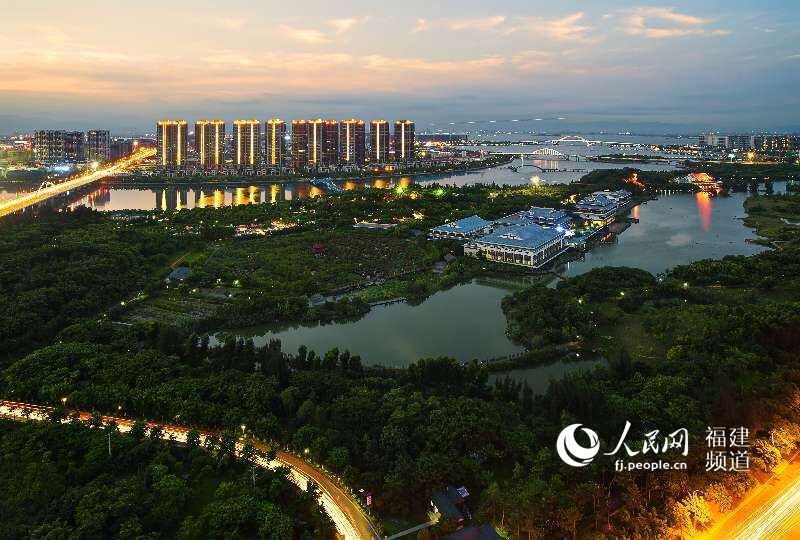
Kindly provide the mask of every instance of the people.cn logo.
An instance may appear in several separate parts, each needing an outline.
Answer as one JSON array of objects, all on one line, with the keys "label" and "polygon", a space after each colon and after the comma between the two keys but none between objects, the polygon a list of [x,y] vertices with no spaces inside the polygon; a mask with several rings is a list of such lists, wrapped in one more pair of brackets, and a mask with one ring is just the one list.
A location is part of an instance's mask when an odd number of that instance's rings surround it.
[{"label": "people.cn logo", "polygon": [[[582,467],[589,464],[599,451],[599,438],[596,432],[588,428],[581,428],[582,424],[576,423],[565,427],[558,436],[556,447],[559,457],[567,464],[574,467]],[[589,446],[585,447],[577,442],[575,435],[579,427],[589,439]]]}]

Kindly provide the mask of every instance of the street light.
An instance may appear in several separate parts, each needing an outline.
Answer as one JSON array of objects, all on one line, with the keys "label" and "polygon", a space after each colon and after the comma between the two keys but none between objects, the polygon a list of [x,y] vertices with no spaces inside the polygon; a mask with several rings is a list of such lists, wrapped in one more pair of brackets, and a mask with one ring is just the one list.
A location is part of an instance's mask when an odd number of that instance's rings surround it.
[{"label": "street light", "polygon": [[62,397],[61,399],[62,405],[66,406],[65,405],[67,400],[67,397]]}]

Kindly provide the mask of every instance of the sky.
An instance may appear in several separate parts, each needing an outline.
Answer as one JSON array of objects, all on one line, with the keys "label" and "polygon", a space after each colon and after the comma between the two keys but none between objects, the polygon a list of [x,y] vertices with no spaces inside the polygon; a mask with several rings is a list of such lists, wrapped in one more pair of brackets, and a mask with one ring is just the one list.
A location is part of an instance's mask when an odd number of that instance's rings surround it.
[{"label": "sky", "polygon": [[621,1],[447,0],[350,1],[198,0],[0,0],[0,133],[47,128],[110,129],[116,134],[150,132],[158,118],[286,118],[412,118],[420,131],[506,126],[509,119],[531,119],[514,125],[519,129],[560,131],[629,130],[641,133],[688,133],[711,130],[734,132],[765,131],[800,132],[800,4],[797,0],[632,2]]}]

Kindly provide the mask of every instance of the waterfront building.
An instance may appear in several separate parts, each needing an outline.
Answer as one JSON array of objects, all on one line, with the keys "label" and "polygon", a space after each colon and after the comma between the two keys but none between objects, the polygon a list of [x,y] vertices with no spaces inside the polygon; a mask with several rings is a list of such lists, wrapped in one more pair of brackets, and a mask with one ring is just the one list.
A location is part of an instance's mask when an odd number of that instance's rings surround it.
[{"label": "waterfront building", "polygon": [[61,163],[65,161],[65,154],[64,150],[65,138],[65,132],[62,130],[35,130],[33,138],[33,146],[35,159],[41,163],[50,164]]},{"label": "waterfront building", "polygon": [[134,142],[129,139],[122,139],[118,138],[111,141],[110,146],[110,161],[115,161],[121,158],[129,155],[133,152]]},{"label": "waterfront building", "polygon": [[109,130],[91,130],[87,132],[87,145],[86,156],[88,161],[102,163],[109,161],[111,157],[111,138]]},{"label": "waterfront building", "polygon": [[554,228],[549,228],[531,223],[527,225],[504,227],[490,234],[468,241],[464,247],[464,254],[478,258],[484,258],[491,261],[524,266],[534,268],[539,268],[562,253],[567,249],[564,231]]},{"label": "waterfront building", "polygon": [[520,218],[541,226],[552,227],[566,227],[572,220],[566,212],[549,208],[535,207],[531,208],[518,214]]},{"label": "waterfront building", "polygon": [[362,166],[365,162],[365,121],[356,119],[349,119],[341,122],[340,127],[341,157],[342,164],[347,165]]},{"label": "waterfront building", "polygon": [[340,129],[339,122],[335,120],[325,120],[322,124],[322,148],[320,165],[329,167],[336,166],[340,163],[340,156],[341,152],[340,143]]},{"label": "waterfront building", "polygon": [[396,120],[394,130],[394,157],[395,161],[404,162],[413,161],[415,156],[415,151],[414,147],[415,139],[415,127],[414,122],[407,120]]},{"label": "waterfront building", "polygon": [[157,156],[158,164],[163,168],[181,167],[185,165],[188,147],[188,126],[186,120],[162,120],[157,123]]},{"label": "waterfront building", "polygon": [[233,123],[233,142],[234,146],[233,155],[234,164],[238,167],[254,168],[259,165],[259,155],[260,143],[261,123],[259,120],[252,119],[248,120],[235,120]]},{"label": "waterfront building", "polygon": [[197,154],[199,166],[203,169],[219,169],[224,166],[225,158],[225,122],[222,120],[197,120],[195,124],[195,150]]},{"label": "waterfront building", "polygon": [[576,205],[576,215],[596,226],[604,226],[614,221],[616,215],[630,203],[632,199],[632,193],[625,190],[619,190],[615,191],[601,191],[595,192],[579,201]]},{"label": "waterfront building", "polygon": [[64,161],[75,163],[85,161],[85,136],[84,132],[78,131],[66,131],[65,133],[64,146]]},{"label": "waterfront building", "polygon": [[372,120],[370,123],[370,161],[377,163],[386,163],[388,160],[389,126],[387,120]]},{"label": "waterfront building", "polygon": [[485,220],[474,214],[473,216],[467,217],[432,228],[429,235],[430,238],[441,239],[448,239],[467,240],[476,238],[489,232],[494,224],[494,222]]},{"label": "waterfront building", "polygon": [[286,122],[278,118],[268,119],[265,125],[265,158],[267,166],[272,167],[279,168],[283,167],[286,150]]},{"label": "waterfront building", "polygon": [[291,143],[292,169],[296,172],[301,172],[308,168],[308,147],[309,143],[308,132],[308,123],[304,120],[292,120]]}]

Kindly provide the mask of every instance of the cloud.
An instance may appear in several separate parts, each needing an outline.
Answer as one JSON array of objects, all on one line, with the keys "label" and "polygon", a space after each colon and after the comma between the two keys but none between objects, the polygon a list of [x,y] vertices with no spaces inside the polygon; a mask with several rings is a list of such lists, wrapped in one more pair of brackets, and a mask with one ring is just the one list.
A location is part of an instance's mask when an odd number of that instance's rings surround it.
[{"label": "cloud", "polygon": [[596,42],[597,38],[592,38],[587,34],[594,28],[587,24],[581,24],[585,16],[583,12],[577,12],[572,14],[561,17],[553,18],[529,17],[520,17],[515,20],[513,25],[506,29],[506,33],[523,32],[542,35],[558,41]]},{"label": "cloud", "polygon": [[336,34],[342,34],[346,33],[358,24],[365,24],[368,20],[368,16],[355,18],[355,17],[340,18],[329,20],[328,24],[333,27]]},{"label": "cloud", "polygon": [[294,27],[286,24],[281,24],[278,30],[289,39],[295,41],[307,44],[323,44],[330,41],[330,37],[325,33],[319,30],[307,28]]},{"label": "cloud", "polygon": [[797,54],[792,54],[785,57],[786,60],[800,60],[800,53],[795,53]]},{"label": "cloud", "polygon": [[416,33],[430,30],[434,28],[445,29],[453,31],[472,31],[485,32],[497,30],[506,22],[506,16],[502,15],[491,15],[493,16],[461,18],[445,18],[432,20],[421,18],[417,20],[415,26],[412,31]]},{"label": "cloud", "polygon": [[629,34],[655,39],[673,38],[687,36],[703,36],[707,37],[727,35],[730,31],[721,29],[709,29],[708,25],[713,21],[697,16],[675,12],[672,8],[650,7],[640,7],[629,11],[627,16],[622,20],[626,25],[624,31]]}]

